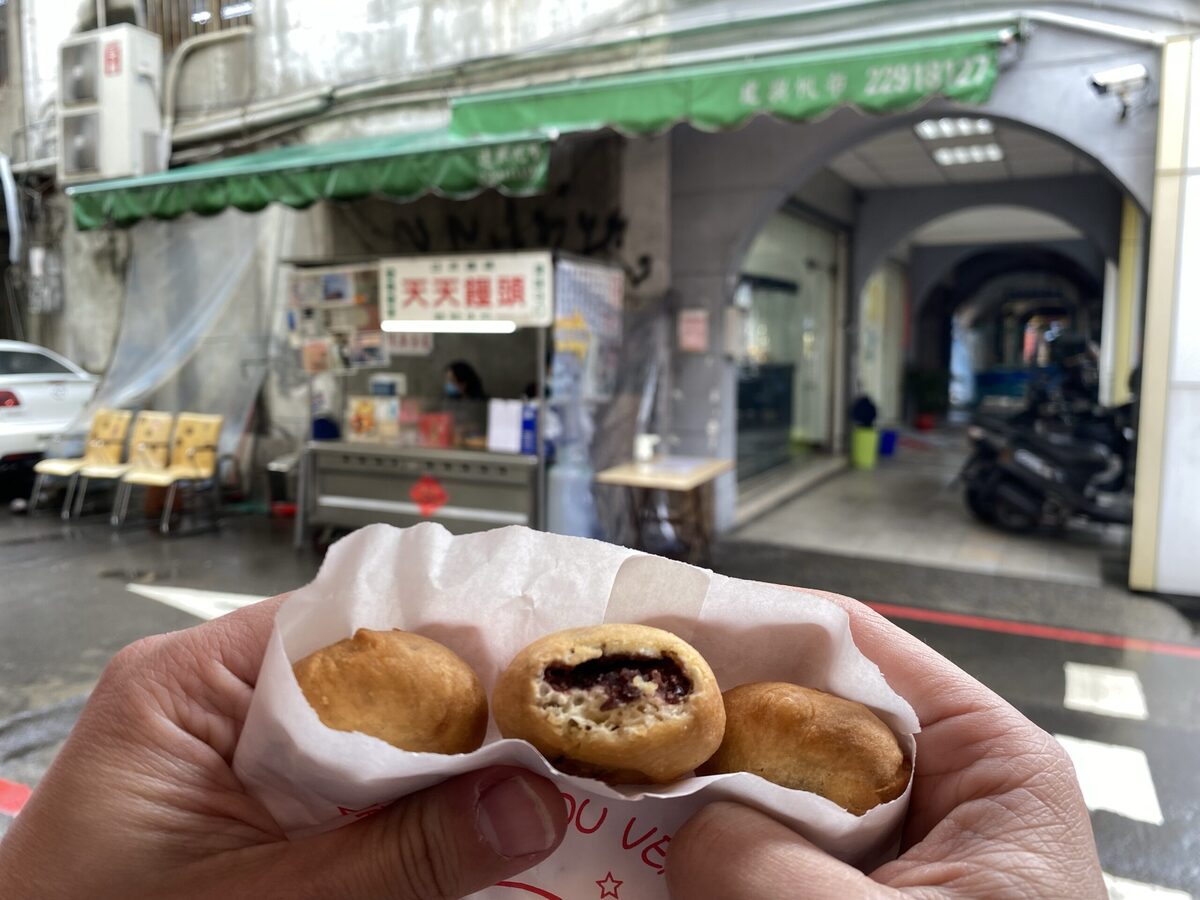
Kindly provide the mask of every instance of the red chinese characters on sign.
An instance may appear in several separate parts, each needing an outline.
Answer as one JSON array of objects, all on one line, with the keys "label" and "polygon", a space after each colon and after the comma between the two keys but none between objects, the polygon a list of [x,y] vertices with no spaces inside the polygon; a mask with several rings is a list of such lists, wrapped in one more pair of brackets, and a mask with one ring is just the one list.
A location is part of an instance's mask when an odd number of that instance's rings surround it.
[{"label": "red chinese characters on sign", "polygon": [[404,292],[403,307],[418,305],[424,307],[429,305],[426,295],[427,287],[427,279],[421,278],[405,278],[402,283]]},{"label": "red chinese characters on sign", "polygon": [[381,262],[379,303],[382,322],[404,320],[449,322],[458,321],[512,321],[518,326],[547,326],[553,319],[554,260],[551,252],[525,251],[509,253],[464,254],[404,257]]},{"label": "red chinese characters on sign", "polygon": [[103,55],[103,71],[106,76],[112,76],[121,74],[121,44],[117,41],[110,41],[104,44]]},{"label": "red chinese characters on sign", "polygon": [[521,276],[499,276],[497,280],[497,295],[498,305],[502,307],[523,307],[525,303],[525,279]]},{"label": "red chinese characters on sign", "polygon": [[448,496],[441,483],[431,476],[426,474],[421,476],[409,491],[410,498],[418,507],[420,514],[427,517],[431,515],[447,503]]},{"label": "red chinese characters on sign", "polygon": [[491,308],[491,291],[492,283],[490,278],[484,277],[467,277],[465,281],[465,303],[468,308]]},{"label": "red chinese characters on sign", "polygon": [[390,356],[428,356],[433,350],[433,335],[425,333],[397,332],[384,334],[384,348]]},{"label": "red chinese characters on sign", "polygon": [[433,279],[435,296],[434,306],[438,307],[448,305],[456,307],[460,305],[458,297],[459,289],[459,279],[455,277],[437,277]]}]

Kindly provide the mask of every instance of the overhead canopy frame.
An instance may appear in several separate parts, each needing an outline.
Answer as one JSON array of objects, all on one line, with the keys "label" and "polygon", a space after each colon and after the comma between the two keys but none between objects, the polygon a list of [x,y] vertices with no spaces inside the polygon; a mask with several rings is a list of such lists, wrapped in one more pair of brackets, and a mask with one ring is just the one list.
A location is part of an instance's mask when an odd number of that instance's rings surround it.
[{"label": "overhead canopy frame", "polygon": [[255,213],[274,201],[299,209],[323,199],[350,200],[377,194],[406,199],[432,192],[460,199],[490,188],[521,196],[540,193],[545,188],[551,140],[540,132],[467,139],[445,131],[382,135],[332,143],[289,146],[183,167],[156,174],[75,186],[66,191],[73,199],[75,223],[82,231],[110,225],[127,226],[146,218],[172,219],[189,212],[211,215],[230,207]]}]

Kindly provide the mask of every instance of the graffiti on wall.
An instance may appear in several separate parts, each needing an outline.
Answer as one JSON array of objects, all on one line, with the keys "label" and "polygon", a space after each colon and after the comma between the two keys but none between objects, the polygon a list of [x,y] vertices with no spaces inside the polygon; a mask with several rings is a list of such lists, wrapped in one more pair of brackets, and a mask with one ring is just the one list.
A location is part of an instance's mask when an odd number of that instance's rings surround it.
[{"label": "graffiti on wall", "polygon": [[630,221],[619,206],[602,206],[578,195],[568,182],[539,197],[515,198],[491,194],[452,204],[435,198],[402,205],[389,204],[389,221],[381,222],[376,214],[364,214],[362,205],[338,207],[341,215],[371,252],[395,254],[516,250],[548,248],[618,263],[624,268],[633,288],[649,279],[654,270],[654,259],[651,253],[630,252],[625,245]]}]

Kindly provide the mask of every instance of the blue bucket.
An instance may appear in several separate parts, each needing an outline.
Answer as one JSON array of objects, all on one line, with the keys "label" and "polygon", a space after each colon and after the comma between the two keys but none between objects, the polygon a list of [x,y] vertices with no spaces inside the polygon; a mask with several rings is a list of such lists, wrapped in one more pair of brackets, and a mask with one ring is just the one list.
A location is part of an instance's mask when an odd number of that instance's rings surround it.
[{"label": "blue bucket", "polygon": [[880,433],[879,454],[882,457],[890,457],[894,456],[897,444],[898,435],[895,429],[885,429]]}]

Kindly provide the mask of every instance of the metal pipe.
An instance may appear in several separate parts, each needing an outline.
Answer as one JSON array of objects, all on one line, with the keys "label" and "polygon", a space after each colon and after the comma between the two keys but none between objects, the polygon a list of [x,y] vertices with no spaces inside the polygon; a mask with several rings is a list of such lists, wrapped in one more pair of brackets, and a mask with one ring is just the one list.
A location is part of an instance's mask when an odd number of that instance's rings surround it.
[{"label": "metal pipe", "polygon": [[107,27],[107,4],[106,0],[95,0],[96,20],[96,29],[102,29]]},{"label": "metal pipe", "polygon": [[36,159],[12,164],[11,168],[14,175],[20,175],[40,173],[51,173],[55,171],[57,164],[57,157],[44,157]]},{"label": "metal pipe", "polygon": [[[933,5],[927,0],[830,0],[807,4],[804,9],[771,14],[752,19],[742,19],[726,14],[711,15],[684,28],[639,32],[635,35],[595,42],[586,35],[552,46],[552,52],[572,52],[581,48],[594,50],[650,41],[700,35],[743,25],[761,26],[779,25],[832,14],[862,12],[874,7],[894,8],[899,5],[921,5],[920,12],[926,15],[953,14],[954,7],[980,6],[971,0]],[[1110,11],[1156,19],[1174,26],[1179,34],[1189,30],[1186,26],[1200,25],[1200,18],[1186,19],[1154,12],[1136,4],[1105,3],[1100,0],[1057,0],[1062,5],[1077,6],[1093,12]],[[1064,19],[1091,23],[1104,27],[1106,23],[1055,13],[1046,14]],[[1031,18],[1038,14],[1037,10],[1019,11],[1020,16]],[[1119,26],[1111,28],[1137,34],[1140,30]],[[1006,10],[994,15],[1010,15],[1012,10]],[[626,31],[637,30],[632,23]],[[1145,36],[1153,32],[1139,32]]]},{"label": "metal pipe", "polygon": [[1162,34],[1109,23],[1047,11],[1033,10],[1023,16],[1026,20],[1063,28],[1112,38],[1132,43],[1139,43],[1155,47],[1163,47],[1170,34]]},{"label": "metal pipe", "polygon": [[[423,88],[394,95],[375,97],[362,95],[379,91],[378,83],[374,83],[369,93],[353,85],[320,91],[320,95],[328,98],[327,105],[312,112],[332,116],[437,102],[447,103],[456,97],[471,93],[466,89],[449,85],[433,88]],[[779,52],[783,49],[799,50],[834,46],[866,40],[902,37],[929,33],[928,27],[897,26],[891,29],[859,30],[844,38],[834,36],[828,39],[806,43],[798,48],[794,41],[757,44],[749,47],[742,45],[721,53],[705,52],[676,58],[674,64],[708,62],[758,53]],[[173,137],[177,143],[188,143],[217,138],[230,133],[244,133],[247,124],[268,124],[293,120],[289,115],[262,116],[286,101],[266,101],[250,114],[221,115],[207,118],[181,128]],[[637,71],[619,62],[574,67],[569,74],[570,79],[586,79]],[[562,72],[557,70],[552,78],[514,78],[488,83],[487,92],[525,88],[563,81]],[[947,29],[993,24],[989,18],[987,23],[968,21],[961,25],[946,25]],[[1012,24],[1013,18],[996,18],[995,24]],[[396,80],[393,86],[400,87],[411,82]],[[311,123],[296,122],[297,129]],[[254,138],[247,138],[242,144],[254,143]],[[427,82],[430,78],[422,77],[418,82]]]},{"label": "metal pipe", "polygon": [[[866,40],[878,40],[896,36],[922,35],[959,28],[1001,26],[1020,20],[1035,21],[1058,27],[1159,47],[1163,45],[1168,35],[1065,14],[1018,8],[991,12],[951,16],[932,25],[927,18],[917,25],[866,28],[840,31],[799,40],[787,39],[772,43],[788,44],[793,50],[817,49]],[[585,48],[590,52],[699,34],[715,29],[727,30],[731,27],[759,27],[812,17],[817,13],[828,13],[882,5],[894,5],[893,0],[860,0],[856,2],[828,3],[802,11],[742,20],[722,16],[720,20],[674,31],[666,30],[594,43],[571,42],[540,53],[512,54],[473,61],[474,65],[482,68],[532,59],[544,62],[562,56],[570,56]],[[388,92],[415,80],[414,78],[380,78],[336,88],[333,94],[338,99]],[[442,70],[450,75],[461,75],[464,66],[460,63],[432,70],[423,77],[428,80]],[[722,57],[701,51],[674,59],[681,60],[692,58],[714,60]],[[1097,5],[1087,0],[1079,0],[1081,5],[1093,10]],[[746,55],[747,49],[743,45],[730,55]],[[571,77],[581,77],[572,68]]]},{"label": "metal pipe", "polygon": [[[806,39],[765,42],[748,47],[741,45],[718,52],[707,51],[675,56],[671,65],[716,61],[759,53],[824,49],[849,44],[925,35],[931,32],[994,26],[999,28],[1022,20],[1159,48],[1166,41],[1166,35],[1069,15],[1016,8],[1000,12],[957,16],[931,27],[929,22],[848,30]],[[338,113],[341,102],[401,88],[414,82],[426,83],[440,77],[447,82],[460,81],[463,66],[455,65],[414,78],[380,79],[358,85],[341,86],[325,92],[329,97],[328,112]],[[220,117],[199,131],[189,128],[178,136],[180,140],[194,141],[240,131],[275,107],[294,102],[292,98],[265,102],[253,116]],[[378,98],[378,107],[403,106],[466,95],[471,92],[459,84],[447,83],[444,87],[422,89],[396,96]],[[548,78],[517,78],[488,83],[487,91],[529,87],[563,81],[564,72],[558,69]],[[630,71],[628,66],[609,63],[570,69],[569,78],[585,78]],[[285,121],[290,115],[269,116],[271,122]],[[558,52],[535,57],[541,61],[558,56]],[[748,20],[744,25],[754,26],[760,20]],[[509,57],[506,62],[518,61],[519,57]],[[359,99],[360,109],[369,107]],[[483,67],[497,61],[492,58]]]},{"label": "metal pipe", "polygon": [[22,238],[21,219],[17,189],[13,176],[13,170],[8,156],[0,151],[0,193],[3,197],[9,237],[8,260],[11,265],[17,265],[21,260]]},{"label": "metal pipe", "polygon": [[[1166,42],[1166,35],[1075,17],[1032,10],[1011,9],[1007,11],[956,16],[933,24],[927,21],[844,30],[800,40],[786,38],[747,45],[740,44],[713,51],[709,50],[673,55],[670,61],[670,67],[708,63],[751,56],[825,49],[939,33],[990,27],[1001,28],[1022,22],[1034,22],[1160,48]],[[536,86],[545,83],[558,83],[568,79],[595,77],[599,73],[583,68],[570,70],[564,79],[563,71],[557,71],[549,78],[521,78],[488,84],[486,93]],[[346,95],[344,88],[336,94]],[[460,90],[457,95],[469,94]],[[757,19],[745,24],[755,24]]]},{"label": "metal pipe", "polygon": [[227,30],[194,36],[186,39],[179,44],[167,65],[164,78],[163,101],[163,150],[160,162],[162,170],[168,168],[172,148],[175,113],[176,85],[183,61],[198,47],[241,38],[250,38],[254,33],[253,26],[238,26]]},{"label": "metal pipe", "polygon": [[[290,121],[327,113],[340,114],[342,103],[348,100],[346,112],[445,101],[471,93],[461,85],[462,63],[448,66],[414,77],[375,79],[355,85],[319,89],[263,102],[238,114],[206,117],[177,130],[175,126],[175,89],[183,61],[198,47],[253,35],[253,26],[241,26],[224,31],[195,36],[182,42],[168,64],[164,88],[164,169],[175,141],[189,143],[212,140],[253,127]],[[802,40],[763,42],[747,48],[744,44],[721,53],[703,52],[674,56],[673,66],[787,49],[793,52],[963,28],[1007,25],[1020,20],[1161,48],[1167,35],[1055,12],[1016,8],[997,12],[957,16],[931,29],[929,22],[849,30]],[[734,24],[750,28],[774,21],[878,5],[882,0],[861,0],[857,2],[825,3],[815,10],[741,21],[722,19],[722,28]],[[579,47],[572,46],[530,56],[508,55],[474,62],[475,74],[492,67],[534,58],[544,61],[575,52]],[[589,45],[592,50],[702,32],[716,26],[709,23],[680,31],[648,33],[641,36]],[[611,63],[571,69],[570,78],[585,78],[630,71],[630,67]],[[488,84],[487,90],[534,86],[563,80],[561,69],[552,78],[512,79]],[[13,171],[19,174],[52,170],[56,160],[49,158],[14,164]],[[444,84],[364,102],[365,96],[441,80]],[[1095,9],[1097,4],[1080,0],[1080,4]]]},{"label": "metal pipe", "polygon": [[329,89],[322,88],[289,97],[285,102],[267,102],[249,107],[231,116],[206,117],[176,129],[171,142],[189,143],[218,138],[231,133],[243,133],[249,128],[268,125],[325,112],[331,104]]}]

